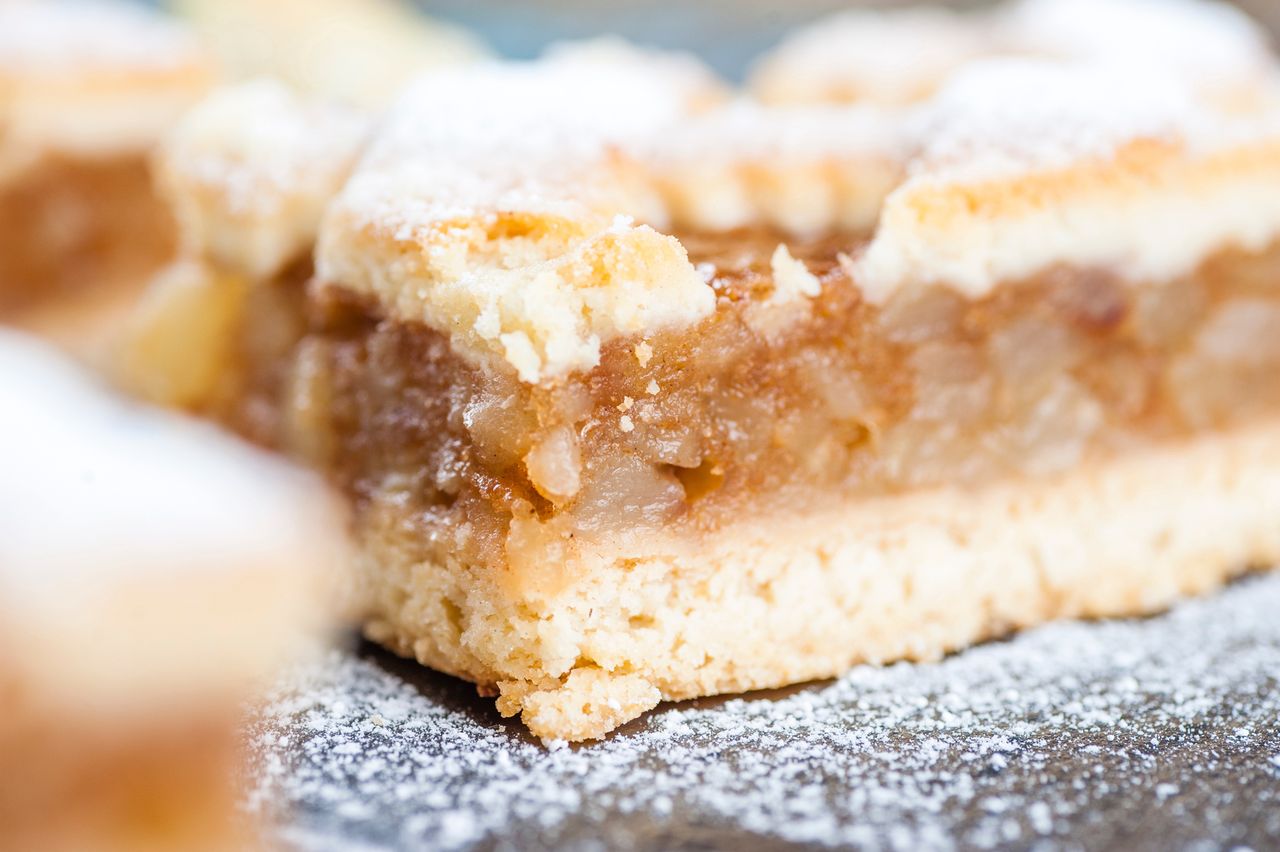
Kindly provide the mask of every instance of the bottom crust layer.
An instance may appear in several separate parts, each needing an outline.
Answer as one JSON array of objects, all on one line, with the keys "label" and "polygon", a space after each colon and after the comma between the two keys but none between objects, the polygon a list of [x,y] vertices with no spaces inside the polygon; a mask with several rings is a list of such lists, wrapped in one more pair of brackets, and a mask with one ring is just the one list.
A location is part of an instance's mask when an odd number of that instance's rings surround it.
[{"label": "bottom crust layer", "polygon": [[821,512],[769,514],[769,508],[713,533],[644,533],[532,552],[501,571],[425,555],[408,519],[391,505],[374,506],[363,520],[363,593],[372,613],[366,633],[399,653],[498,691],[503,714],[519,714],[533,733],[545,739],[596,739],[666,700],[775,687],[837,675],[856,663],[932,659],[975,642],[1055,619],[1135,615],[1160,610],[1181,597],[1210,590],[1236,574],[1280,560],[1280,424],[1269,424],[1144,451],[1049,479],[1011,481],[978,490],[945,489],[888,498],[830,503]]}]

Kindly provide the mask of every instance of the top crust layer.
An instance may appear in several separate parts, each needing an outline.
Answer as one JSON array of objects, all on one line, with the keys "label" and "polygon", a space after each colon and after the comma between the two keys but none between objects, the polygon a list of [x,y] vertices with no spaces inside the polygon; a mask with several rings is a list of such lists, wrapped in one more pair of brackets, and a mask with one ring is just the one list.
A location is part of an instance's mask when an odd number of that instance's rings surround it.
[{"label": "top crust layer", "polygon": [[697,322],[714,309],[714,294],[690,264],[680,242],[634,220],[662,223],[665,210],[632,150],[637,141],[662,137],[719,96],[718,86],[696,65],[677,59],[644,57],[618,45],[604,44],[561,53],[530,67],[493,65],[481,69],[427,76],[404,96],[330,211],[319,237],[318,278],[372,295],[398,314],[446,331],[462,351],[507,362],[528,383],[596,365],[604,339]]},{"label": "top crust layer", "polygon": [[224,89],[194,108],[163,142],[156,159],[159,183],[172,202],[188,251],[208,257],[224,269],[253,279],[274,275],[313,246],[326,205],[343,186],[365,142],[371,121],[363,114],[343,107],[302,99],[281,84],[264,80]]},{"label": "top crust layer", "polygon": [[[1256,28],[1233,10],[1195,0],[1021,0],[975,17],[928,13],[843,18],[832,34],[875,40],[885,28],[902,28],[902,50],[913,56],[909,33],[919,29],[927,46],[951,29],[1021,46],[1013,59],[963,37],[924,95],[858,97],[863,103],[830,103],[820,80],[808,79],[809,103],[775,105],[750,96],[733,98],[692,60],[645,54],[608,42],[560,52],[531,65],[492,64],[425,77],[382,120],[351,177],[324,206],[316,259],[319,281],[372,298],[387,314],[423,323],[449,335],[460,353],[541,384],[596,365],[607,340],[694,325],[715,309],[716,297],[669,230],[723,230],[762,223],[801,236],[832,231],[851,233],[847,265],[864,297],[882,303],[901,289],[938,284],[975,298],[1058,265],[1106,268],[1137,285],[1167,282],[1225,248],[1260,249],[1280,233],[1280,73]],[[1066,9],[1094,18],[1100,29],[1052,24]],[[1132,34],[1135,50],[1123,57],[1108,21]],[[830,57],[814,67],[836,80],[843,68]],[[1038,33],[1062,44],[1032,49]]]},{"label": "top crust layer", "polygon": [[849,11],[819,21],[795,33],[759,62],[750,83],[756,96],[769,103],[875,103],[900,105],[928,100],[964,65],[980,58],[1034,57],[1084,63],[1121,63],[1167,73],[1223,105],[1249,104],[1275,75],[1266,33],[1237,8],[1216,0],[1011,0],[989,12],[961,14],[941,8],[917,8],[895,12]]},{"label": "top crust layer", "polygon": [[1223,246],[1261,250],[1280,233],[1280,208],[1275,191],[1280,174],[1280,115],[1269,112],[1233,120],[1193,99],[1176,82],[1137,70],[1023,60],[988,60],[961,71],[935,98],[915,112],[909,124],[910,176],[886,199],[872,243],[855,264],[857,281],[871,301],[882,302],[903,286],[945,284],[972,298],[984,296],[1003,283],[1019,281],[1056,264],[1114,269],[1135,283],[1161,283],[1189,270]]},{"label": "top crust layer", "polygon": [[5,127],[0,152],[0,176],[6,164],[47,151],[83,156],[106,156],[145,153],[185,110],[211,87],[215,75],[212,63],[193,36],[181,26],[135,5],[101,0],[14,1],[0,4],[0,126]]}]

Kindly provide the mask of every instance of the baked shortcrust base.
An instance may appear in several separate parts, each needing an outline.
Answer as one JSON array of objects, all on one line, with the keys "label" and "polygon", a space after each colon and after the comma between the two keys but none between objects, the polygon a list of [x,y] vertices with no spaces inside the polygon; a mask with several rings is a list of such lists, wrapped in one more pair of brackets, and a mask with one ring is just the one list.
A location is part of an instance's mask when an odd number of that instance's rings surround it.
[{"label": "baked shortcrust base", "polygon": [[506,573],[424,554],[411,518],[392,502],[376,507],[364,532],[365,556],[361,577],[376,604],[368,635],[409,657],[499,691],[502,712],[517,713],[537,736],[575,740],[596,738],[664,700],[764,688],[834,676],[855,663],[934,658],[979,640],[1057,618],[1132,615],[1158,610],[1183,595],[1204,592],[1246,569],[1280,559],[1280,423],[1201,438],[1039,481],[1011,481],[977,489],[941,489],[898,497],[832,502],[823,510],[800,514],[768,510],[707,535],[635,535],[575,552],[555,567],[556,581],[520,589]]}]

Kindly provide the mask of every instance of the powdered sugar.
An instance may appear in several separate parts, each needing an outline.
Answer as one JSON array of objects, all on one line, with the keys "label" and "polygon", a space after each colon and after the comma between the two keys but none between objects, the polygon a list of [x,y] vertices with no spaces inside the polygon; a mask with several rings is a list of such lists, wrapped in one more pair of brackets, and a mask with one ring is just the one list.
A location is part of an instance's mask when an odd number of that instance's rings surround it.
[{"label": "powdered sugar", "polygon": [[1180,138],[1202,120],[1185,88],[1145,68],[1101,65],[1076,65],[1044,60],[1010,58],[975,62],[956,74],[940,92],[911,119],[909,134],[918,153],[914,168],[938,177],[992,178],[1020,172],[1067,168],[1089,158],[1109,158],[1119,146],[1140,138]]},{"label": "powdered sugar", "polygon": [[326,200],[337,192],[369,129],[370,120],[361,113],[324,102],[304,100],[276,81],[261,80],[218,91],[186,116],[165,147],[166,166],[194,183],[219,188],[231,213],[241,213],[264,207],[266,213],[278,215],[279,197],[315,194]]},{"label": "powdered sugar", "polygon": [[609,157],[617,148],[654,137],[688,114],[690,103],[713,84],[694,61],[648,54],[611,42],[555,51],[535,65],[497,64],[425,76],[409,89],[394,109],[338,203],[354,220],[397,229],[398,239],[410,239],[416,229],[499,210],[584,216],[591,209],[611,217],[621,212],[647,216],[649,209],[624,209],[628,198],[610,178]]},{"label": "powdered sugar", "polygon": [[790,842],[892,849],[1017,846],[1264,847],[1280,843],[1280,618],[1280,576],[1254,579],[1151,620],[1055,625],[959,654],[939,664],[859,668],[835,683],[788,691],[781,696],[708,701],[663,708],[598,745],[547,750],[465,697],[469,688],[395,660],[337,655],[297,674],[251,722],[250,735],[255,761],[247,806],[273,820],[279,834],[297,848],[511,848],[720,846]]}]

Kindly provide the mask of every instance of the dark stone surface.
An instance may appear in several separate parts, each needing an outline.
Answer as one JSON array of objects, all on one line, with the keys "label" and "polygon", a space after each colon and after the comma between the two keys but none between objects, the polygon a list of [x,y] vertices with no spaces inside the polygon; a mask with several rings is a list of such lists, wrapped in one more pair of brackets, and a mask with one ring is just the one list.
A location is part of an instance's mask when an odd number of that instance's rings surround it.
[{"label": "dark stone surface", "polygon": [[938,664],[861,668],[838,681],[733,699],[715,699],[663,707],[598,744],[547,749],[463,684],[365,646],[302,670],[249,725],[254,759],[247,802],[273,825],[272,835],[296,849],[763,849],[821,846],[875,849],[1280,849],[1280,575],[1243,581],[1217,596],[1147,620],[1057,625],[958,654]]}]

